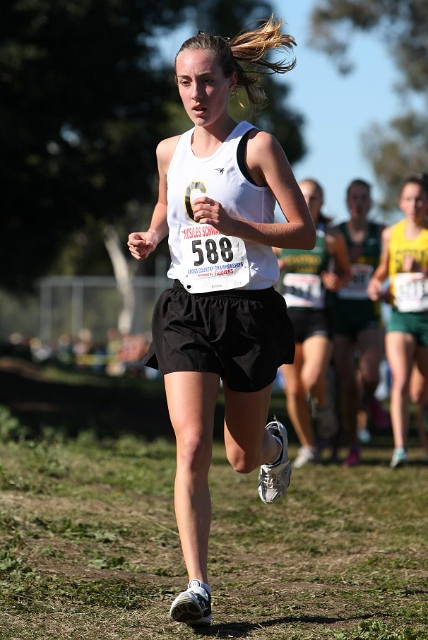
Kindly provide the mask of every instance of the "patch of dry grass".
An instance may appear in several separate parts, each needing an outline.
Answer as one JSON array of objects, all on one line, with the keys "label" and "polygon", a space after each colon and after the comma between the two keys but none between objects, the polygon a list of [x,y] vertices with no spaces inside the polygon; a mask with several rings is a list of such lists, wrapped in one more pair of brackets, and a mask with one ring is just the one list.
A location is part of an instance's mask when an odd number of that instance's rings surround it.
[{"label": "patch of dry grass", "polygon": [[[428,520],[428,467],[416,463],[419,450],[410,451],[415,463],[395,472],[389,468],[390,449],[367,449],[362,466],[351,469],[325,464],[295,470],[285,499],[272,506],[263,505],[257,495],[257,471],[247,476],[236,475],[226,462],[222,445],[216,444],[211,475],[213,519],[210,555],[210,572],[213,589],[214,619],[206,635],[219,638],[240,638],[304,640],[425,640],[428,636],[428,565],[427,542]],[[83,437],[67,443],[8,443],[0,446],[2,465],[0,477],[0,597],[2,604],[1,639],[115,639],[194,638],[194,631],[168,620],[169,603],[187,583],[173,512],[174,445],[161,441],[149,444],[130,437],[100,444]]]}]

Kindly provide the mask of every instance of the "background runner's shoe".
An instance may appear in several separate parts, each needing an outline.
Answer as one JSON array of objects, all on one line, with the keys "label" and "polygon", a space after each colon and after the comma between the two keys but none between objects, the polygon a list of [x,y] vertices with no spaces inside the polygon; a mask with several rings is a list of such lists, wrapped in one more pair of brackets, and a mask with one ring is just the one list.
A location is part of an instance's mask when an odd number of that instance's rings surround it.
[{"label": "background runner's shoe", "polygon": [[315,398],[311,398],[312,410],[312,414],[316,427],[317,434],[322,438],[332,438],[338,431],[338,419],[334,410],[334,405],[330,396],[327,396],[326,404],[324,408],[319,408]]},{"label": "background runner's shoe", "polygon": [[318,462],[317,452],[315,447],[311,447],[306,445],[299,448],[297,453],[297,457],[295,459],[293,463],[293,468],[300,468],[307,464],[311,464]]},{"label": "background runner's shoe", "polygon": [[212,618],[211,605],[211,596],[200,580],[194,580],[190,582],[186,591],[181,593],[173,602],[171,606],[170,613],[171,619],[177,622],[181,622],[193,627],[198,627],[209,626]]},{"label": "background runner's shoe", "polygon": [[261,500],[266,504],[272,503],[280,499],[290,484],[291,468],[287,450],[288,442],[287,432],[284,426],[275,419],[267,425],[266,429],[279,439],[282,443],[282,449],[279,461],[275,464],[265,464],[261,466],[259,474],[259,481],[258,490]]},{"label": "background runner's shoe", "polygon": [[406,450],[402,446],[394,449],[392,458],[390,464],[390,468],[398,468],[404,466],[408,463],[408,458]]},{"label": "background runner's shoe", "polygon": [[351,467],[356,466],[359,464],[360,460],[360,449],[358,446],[354,446],[352,447],[351,447],[348,455],[344,461],[342,462],[342,466],[347,467]]}]

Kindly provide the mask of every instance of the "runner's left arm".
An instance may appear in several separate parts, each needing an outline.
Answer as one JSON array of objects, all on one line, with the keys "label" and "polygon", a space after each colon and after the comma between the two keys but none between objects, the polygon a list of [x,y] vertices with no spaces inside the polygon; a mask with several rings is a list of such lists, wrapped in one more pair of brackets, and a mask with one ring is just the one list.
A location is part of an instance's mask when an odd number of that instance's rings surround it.
[{"label": "runner's left arm", "polygon": [[314,225],[305,201],[282,148],[276,138],[265,132],[258,131],[256,135],[248,140],[246,162],[252,176],[256,175],[260,186],[269,186],[273,193],[284,215],[286,221],[282,223],[262,223],[233,218],[226,213],[220,203],[206,196],[197,198],[194,203],[194,219],[204,224],[210,224],[224,234],[239,237],[246,240],[264,245],[283,248],[311,249],[315,246],[316,236]]},{"label": "runner's left arm", "polygon": [[367,289],[367,293],[370,299],[374,301],[378,300],[382,292],[382,284],[388,276],[389,272],[389,246],[391,234],[391,227],[386,227],[382,232],[382,250],[379,264],[369,282]]}]

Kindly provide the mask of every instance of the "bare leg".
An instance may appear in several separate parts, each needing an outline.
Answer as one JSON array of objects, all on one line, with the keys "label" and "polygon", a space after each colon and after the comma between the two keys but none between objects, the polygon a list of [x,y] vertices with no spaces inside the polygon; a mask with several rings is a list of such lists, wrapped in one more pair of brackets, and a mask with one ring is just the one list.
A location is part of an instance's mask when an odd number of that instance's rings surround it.
[{"label": "bare leg", "polygon": [[327,369],[331,359],[332,351],[332,345],[330,340],[323,336],[313,336],[301,344],[296,345],[295,359],[293,365],[283,365],[281,368],[286,380],[287,407],[290,419],[302,446],[315,447],[315,438],[312,425],[312,420],[307,401],[308,395],[315,398],[320,409],[326,405],[328,387],[327,378]]},{"label": "bare leg", "polygon": [[292,423],[301,446],[315,447],[315,439],[312,424],[312,420],[307,401],[308,391],[303,384],[301,374],[303,366],[303,344],[296,344],[295,357],[293,365],[282,365],[281,370],[286,380],[285,391],[287,399],[287,409],[289,417]]},{"label": "bare leg", "polygon": [[428,434],[426,433],[424,421],[424,408],[428,401],[428,349],[418,346],[416,354],[417,363],[413,367],[410,382],[410,399],[417,404],[416,422],[419,438],[422,446],[428,457]]},{"label": "bare leg", "polygon": [[208,542],[211,520],[211,504],[208,483],[208,475],[212,454],[212,438],[215,406],[217,401],[219,386],[219,375],[212,373],[186,372],[174,372],[165,375],[165,386],[170,417],[177,441],[177,467],[175,483],[175,507],[177,523],[185,562],[189,576],[189,580],[198,579],[208,584],[207,569]]},{"label": "bare leg", "polygon": [[328,390],[327,370],[331,360],[333,348],[332,341],[324,336],[312,336],[303,343],[303,365],[301,373],[301,377],[303,385],[311,397],[315,398],[319,409],[322,409],[327,404]]},{"label": "bare leg", "polygon": [[358,345],[360,349],[359,370],[363,393],[363,402],[365,409],[369,408],[371,400],[373,400],[374,394],[379,383],[379,368],[383,355],[384,334],[382,329],[376,328],[369,328],[359,333],[358,338]]},{"label": "bare leg", "polygon": [[339,334],[334,336],[334,348],[333,353],[334,361],[337,373],[339,401],[339,409],[341,420],[348,435],[351,447],[358,447],[357,430],[357,413],[360,401],[360,393],[357,381],[354,360],[354,345],[349,336]]},{"label": "bare leg", "polygon": [[225,416],[224,435],[227,457],[234,470],[240,473],[249,473],[262,464],[274,462],[281,450],[281,445],[271,433],[265,429],[270,401],[272,385],[256,392],[239,392],[230,390],[225,381],[224,385],[225,401]]},{"label": "bare leg", "polygon": [[412,367],[416,352],[416,342],[413,335],[395,331],[386,334],[385,344],[387,357],[392,373],[391,401],[390,406],[391,418],[395,447],[405,447],[406,443],[409,423],[409,411],[408,407],[409,391],[409,384]]}]

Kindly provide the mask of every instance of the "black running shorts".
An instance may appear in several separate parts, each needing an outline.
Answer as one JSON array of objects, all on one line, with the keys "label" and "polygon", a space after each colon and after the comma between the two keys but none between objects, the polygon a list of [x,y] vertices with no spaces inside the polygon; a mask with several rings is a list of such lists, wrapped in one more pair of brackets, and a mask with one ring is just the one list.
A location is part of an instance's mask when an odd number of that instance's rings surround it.
[{"label": "black running shorts", "polygon": [[194,294],[188,293],[177,280],[172,288],[163,292],[156,303],[152,321],[153,340],[143,364],[163,372],[192,371],[217,373],[224,379],[231,390],[247,392],[259,391],[272,383],[281,364],[292,364],[294,359],[294,335],[293,326],[288,316],[284,298],[272,288],[260,290],[233,290]]},{"label": "black running shorts", "polygon": [[325,309],[305,309],[294,307],[288,307],[289,316],[293,324],[295,333],[295,340],[296,344],[300,344],[304,342],[309,338],[315,336],[324,336],[331,340],[333,336],[333,310],[329,308]]}]

